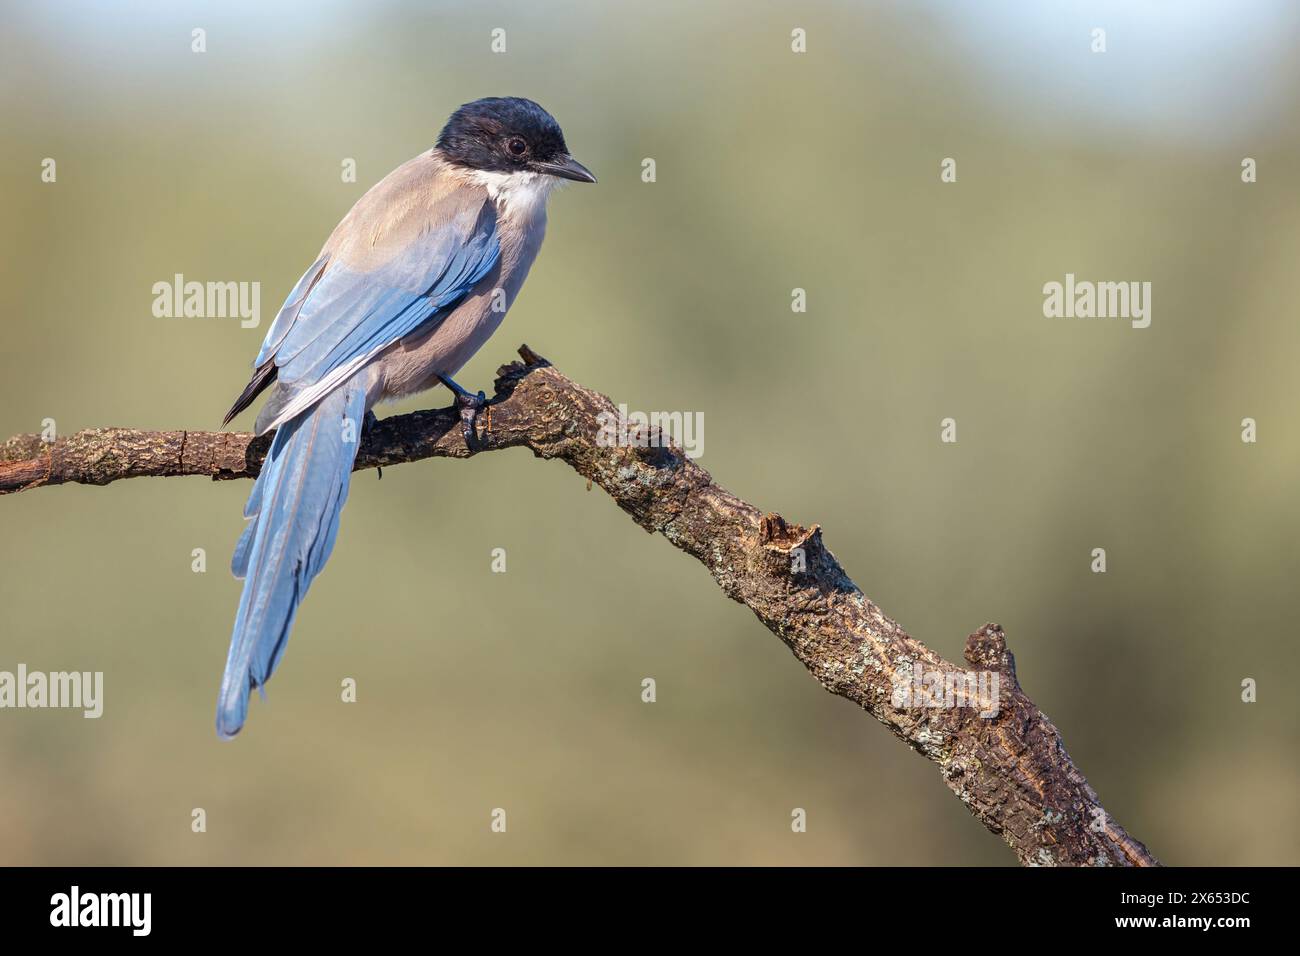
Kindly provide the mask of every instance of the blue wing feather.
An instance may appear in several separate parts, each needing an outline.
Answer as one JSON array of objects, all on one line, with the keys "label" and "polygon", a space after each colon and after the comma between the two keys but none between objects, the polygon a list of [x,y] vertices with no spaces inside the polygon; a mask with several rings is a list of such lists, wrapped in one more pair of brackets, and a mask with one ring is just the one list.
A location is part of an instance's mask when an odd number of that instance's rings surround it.
[{"label": "blue wing feather", "polygon": [[425,231],[381,268],[364,273],[339,262],[327,268],[274,353],[281,384],[313,383],[359,356],[368,355],[408,335],[436,314],[444,314],[496,265],[500,252],[494,208],[486,201],[470,215],[462,215],[436,229]]},{"label": "blue wing feather", "polygon": [[269,329],[261,349],[254,363],[254,368],[263,365],[277,349],[293,324],[307,298],[326,269],[330,257],[323,253],[307,270],[289,294],[284,304]]}]

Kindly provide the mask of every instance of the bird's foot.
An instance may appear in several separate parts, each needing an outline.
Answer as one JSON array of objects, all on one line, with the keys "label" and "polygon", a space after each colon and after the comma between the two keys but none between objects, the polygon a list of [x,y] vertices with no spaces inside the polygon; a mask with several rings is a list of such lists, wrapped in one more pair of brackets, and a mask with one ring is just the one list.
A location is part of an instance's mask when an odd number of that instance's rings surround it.
[{"label": "bird's foot", "polygon": [[[362,421],[362,437],[364,438],[379,422],[379,420],[373,411],[368,409],[365,414]],[[376,467],[377,480],[382,480],[382,467]]]},{"label": "bird's foot", "polygon": [[462,424],[462,433],[468,446],[472,447],[476,438],[475,426],[478,413],[484,410],[487,430],[491,430],[491,409],[484,392],[480,390],[477,394],[471,393],[458,384],[447,375],[438,375],[440,380],[455,396],[455,406],[459,412]]}]

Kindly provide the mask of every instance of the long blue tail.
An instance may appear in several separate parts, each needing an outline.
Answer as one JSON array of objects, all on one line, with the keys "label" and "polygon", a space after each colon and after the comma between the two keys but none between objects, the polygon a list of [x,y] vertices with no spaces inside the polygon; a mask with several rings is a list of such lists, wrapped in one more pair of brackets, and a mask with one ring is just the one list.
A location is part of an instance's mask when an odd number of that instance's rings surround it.
[{"label": "long blue tail", "polygon": [[314,578],[324,566],[333,547],[366,412],[366,393],[360,382],[347,381],[315,406],[277,429],[270,451],[245,507],[245,517],[251,519],[237,545],[232,562],[232,572],[245,580],[219,697],[216,720],[217,734],[227,739],[237,734],[245,723],[251,688],[264,686],[273,673],[283,653],[297,609]]}]

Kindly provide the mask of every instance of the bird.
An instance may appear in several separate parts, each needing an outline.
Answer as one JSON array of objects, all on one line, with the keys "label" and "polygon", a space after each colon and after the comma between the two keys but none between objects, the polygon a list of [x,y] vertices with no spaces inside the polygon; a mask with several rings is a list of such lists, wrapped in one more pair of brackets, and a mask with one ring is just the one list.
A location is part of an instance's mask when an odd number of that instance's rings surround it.
[{"label": "bird", "polygon": [[563,180],[595,184],[596,177],[570,154],[560,124],[536,102],[522,97],[489,97],[467,103],[454,110],[431,149],[402,164],[366,192],[337,225],[270,325],[249,382],[225,416],[223,428],[269,388],[270,393],[255,422],[256,435],[276,431],[243,513],[247,523],[236,545],[230,567],[243,584],[217,704],[216,727],[219,738],[232,739],[245,725],[252,689],[262,692],[282,658],[298,607],[332,552],[361,436],[375,421],[373,406],[442,385],[452,392],[466,442],[474,442],[476,414],[487,405],[483,393],[466,391],[453,378],[496,330],[519,292],[543,242],[548,196]]}]

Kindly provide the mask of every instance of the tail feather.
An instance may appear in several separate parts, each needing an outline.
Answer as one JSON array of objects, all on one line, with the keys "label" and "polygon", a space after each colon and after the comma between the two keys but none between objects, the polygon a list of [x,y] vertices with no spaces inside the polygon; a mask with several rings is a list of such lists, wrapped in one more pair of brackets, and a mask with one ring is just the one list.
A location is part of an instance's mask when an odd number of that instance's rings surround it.
[{"label": "tail feather", "polygon": [[245,580],[219,697],[216,723],[219,735],[227,739],[237,734],[245,722],[251,688],[264,686],[279,663],[299,605],[313,580],[328,559],[336,538],[341,510],[345,503],[367,401],[362,383],[352,380],[325,397],[315,406],[279,428],[245,510],[250,522],[239,539],[232,562],[232,572]]}]

